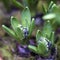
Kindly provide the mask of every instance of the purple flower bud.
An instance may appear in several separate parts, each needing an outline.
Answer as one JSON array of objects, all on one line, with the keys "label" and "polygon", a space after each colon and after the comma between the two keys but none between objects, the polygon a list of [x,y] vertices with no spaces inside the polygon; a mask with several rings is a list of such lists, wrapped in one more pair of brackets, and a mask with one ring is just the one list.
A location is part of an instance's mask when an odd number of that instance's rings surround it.
[{"label": "purple flower bud", "polygon": [[52,46],[51,42],[48,42],[48,47],[50,50]]},{"label": "purple flower bud", "polygon": [[34,40],[32,39],[30,39],[29,42],[30,45],[35,45]]},{"label": "purple flower bud", "polygon": [[38,43],[41,42],[45,43],[46,46],[48,50],[51,49],[52,44],[48,39],[44,37],[40,37],[40,41],[39,39]]},{"label": "purple flower bud", "polygon": [[23,31],[25,38],[27,37],[29,33],[28,29],[24,27],[23,30]]},{"label": "purple flower bud", "polygon": [[36,46],[36,38],[35,37],[31,37],[29,41],[29,44],[32,45]]},{"label": "purple flower bud", "polygon": [[22,57],[29,57],[30,56],[30,52],[27,46],[25,45],[26,46],[17,45],[16,47],[18,55]]},{"label": "purple flower bud", "polygon": [[35,18],[35,25],[38,26],[42,26],[44,22],[42,18],[43,14],[44,13],[39,13],[41,14],[36,14],[34,18]]},{"label": "purple flower bud", "polygon": [[51,50],[51,55],[55,55],[57,51],[56,47],[52,47]]},{"label": "purple flower bud", "polygon": [[36,26],[40,26],[42,23],[42,19],[38,17],[36,18],[35,19],[35,24]]}]

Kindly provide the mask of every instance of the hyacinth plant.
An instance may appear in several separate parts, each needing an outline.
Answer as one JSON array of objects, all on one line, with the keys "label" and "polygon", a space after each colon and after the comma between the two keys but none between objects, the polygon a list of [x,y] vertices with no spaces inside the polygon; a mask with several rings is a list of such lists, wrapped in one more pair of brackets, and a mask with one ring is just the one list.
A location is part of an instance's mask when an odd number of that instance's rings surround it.
[{"label": "hyacinth plant", "polygon": [[[2,25],[3,28],[4,28],[5,31],[11,36],[14,37],[15,39],[21,42],[23,39],[25,39],[25,38],[29,38],[29,36],[30,36],[34,28],[34,17],[31,22],[31,14],[30,14],[29,8],[27,7],[23,11],[21,15],[21,25],[19,22],[15,17],[11,16],[11,26],[12,26],[12,29],[10,29],[6,26],[5,25]],[[13,29],[13,30],[12,30]]]},{"label": "hyacinth plant", "polygon": [[[56,17],[54,13],[53,15],[51,11],[53,10],[52,9],[56,10],[52,7],[55,7],[55,4],[50,3],[52,4],[50,8],[49,6],[49,9],[47,10],[43,7],[44,10],[46,14],[49,14],[47,15],[46,15],[42,18],[47,21],[44,22],[44,25],[42,30],[40,30],[38,29],[36,34],[35,37],[36,35],[35,43],[33,41],[33,39],[31,43],[34,43],[34,44],[32,44],[28,43],[31,37],[32,33],[34,31],[35,23],[34,17],[31,21],[31,15],[28,7],[26,7],[23,11],[21,15],[21,22],[20,24],[16,18],[12,16],[11,19],[11,23],[12,29],[11,29],[4,25],[2,25],[3,29],[11,36],[15,38],[18,43],[17,44],[16,50],[17,49],[18,50],[18,54],[21,56],[27,57],[28,55],[29,57],[32,56],[31,51],[33,54],[36,54],[32,57],[35,57],[31,60],[36,60],[34,59],[39,60],[43,60],[41,59],[48,60],[46,59],[50,60],[48,59],[55,60],[56,52],[56,47],[54,41],[55,41],[55,37],[54,34],[55,36],[53,25],[52,26],[53,22],[52,24],[51,19],[55,18]],[[50,9],[51,7],[51,10]]]},{"label": "hyacinth plant", "polygon": [[[49,21],[53,24],[51,25],[60,25],[60,20],[59,15],[60,17],[60,11],[59,13],[60,9],[60,6],[56,4],[52,1],[51,1],[47,10],[46,7],[44,10],[46,14],[43,18],[43,19],[47,21],[47,20],[51,20]],[[43,6],[43,8],[44,8],[44,7]]]}]

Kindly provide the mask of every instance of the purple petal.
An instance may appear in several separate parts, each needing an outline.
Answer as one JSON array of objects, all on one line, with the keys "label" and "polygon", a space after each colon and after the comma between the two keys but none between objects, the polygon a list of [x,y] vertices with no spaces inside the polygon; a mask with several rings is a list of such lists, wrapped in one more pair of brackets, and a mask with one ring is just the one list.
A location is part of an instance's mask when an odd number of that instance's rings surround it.
[{"label": "purple petal", "polygon": [[35,43],[32,38],[30,41],[29,39],[30,45],[35,45]]},{"label": "purple petal", "polygon": [[44,13],[38,13],[40,14],[36,14],[34,18],[35,18],[35,25],[38,26],[42,26],[44,22],[42,18],[43,14]]},{"label": "purple petal", "polygon": [[19,46],[18,45],[19,52],[24,53],[25,53],[25,49]]},{"label": "purple petal", "polygon": [[34,36],[30,38],[29,43],[31,45],[37,46],[36,45],[36,38]]},{"label": "purple petal", "polygon": [[37,26],[42,24],[42,19],[38,17],[35,19],[35,23]]},{"label": "purple petal", "polygon": [[30,52],[27,46],[23,46],[19,45],[17,47],[18,56],[19,55],[22,57],[29,57],[30,53]]}]

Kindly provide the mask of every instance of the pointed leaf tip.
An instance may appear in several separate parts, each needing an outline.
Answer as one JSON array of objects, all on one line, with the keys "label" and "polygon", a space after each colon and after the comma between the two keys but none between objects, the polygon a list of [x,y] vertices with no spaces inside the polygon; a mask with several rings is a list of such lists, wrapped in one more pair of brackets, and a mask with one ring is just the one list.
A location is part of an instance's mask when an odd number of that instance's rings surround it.
[{"label": "pointed leaf tip", "polygon": [[11,19],[15,17],[11,16]]},{"label": "pointed leaf tip", "polygon": [[16,39],[17,39],[16,36],[15,32],[9,28],[4,25],[2,25],[2,26],[6,33],[8,33],[8,34]]},{"label": "pointed leaf tip", "polygon": [[36,53],[37,53],[37,47],[30,45],[27,47],[32,51]]},{"label": "pointed leaf tip", "polygon": [[1,26],[4,27],[4,25]]},{"label": "pointed leaf tip", "polygon": [[29,37],[31,35],[35,27],[35,22],[33,21],[35,21],[33,17],[29,27]]},{"label": "pointed leaf tip", "polygon": [[27,27],[28,25],[28,28],[31,22],[31,15],[30,11],[28,7],[25,7],[25,8],[22,13],[21,20],[22,25],[25,27]]},{"label": "pointed leaf tip", "polygon": [[33,17],[32,20],[35,20]]},{"label": "pointed leaf tip", "polygon": [[28,8],[26,5],[26,10]]},{"label": "pointed leaf tip", "polygon": [[40,30],[37,30],[36,37],[37,42],[40,40],[41,34]]}]

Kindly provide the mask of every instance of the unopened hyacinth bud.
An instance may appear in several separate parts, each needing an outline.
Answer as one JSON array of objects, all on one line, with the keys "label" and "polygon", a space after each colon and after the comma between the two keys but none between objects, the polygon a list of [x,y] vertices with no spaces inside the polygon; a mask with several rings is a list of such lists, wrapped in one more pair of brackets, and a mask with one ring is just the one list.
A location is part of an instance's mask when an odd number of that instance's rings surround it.
[{"label": "unopened hyacinth bud", "polygon": [[24,37],[26,38],[27,37],[29,33],[28,28],[24,27],[23,29]]},{"label": "unopened hyacinth bud", "polygon": [[52,45],[52,44],[49,40],[48,42],[48,48],[51,49]]},{"label": "unopened hyacinth bud", "polygon": [[47,47],[48,43],[45,37],[40,37],[40,40],[38,41],[41,41],[45,43]]},{"label": "unopened hyacinth bud", "polygon": [[41,41],[45,44],[48,50],[50,49],[52,45],[50,41],[46,38],[45,37],[41,37],[38,43]]},{"label": "unopened hyacinth bud", "polygon": [[20,28],[23,32],[25,38],[28,36],[29,32],[27,27],[23,27],[22,25],[18,25],[19,28],[20,26]]},{"label": "unopened hyacinth bud", "polygon": [[21,30],[24,28],[22,27],[24,26],[20,25]]},{"label": "unopened hyacinth bud", "polygon": [[57,48],[55,46],[51,48],[51,55],[57,55]]}]

